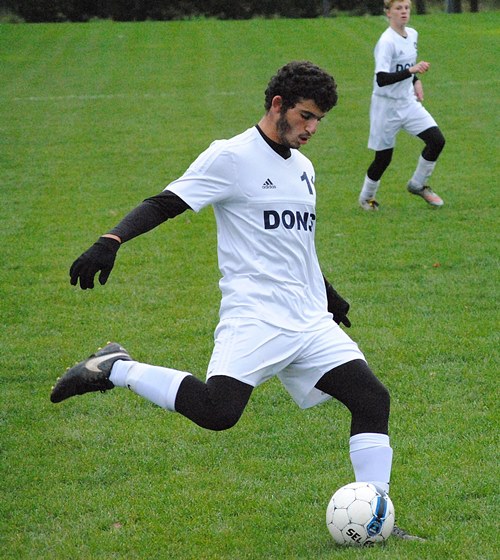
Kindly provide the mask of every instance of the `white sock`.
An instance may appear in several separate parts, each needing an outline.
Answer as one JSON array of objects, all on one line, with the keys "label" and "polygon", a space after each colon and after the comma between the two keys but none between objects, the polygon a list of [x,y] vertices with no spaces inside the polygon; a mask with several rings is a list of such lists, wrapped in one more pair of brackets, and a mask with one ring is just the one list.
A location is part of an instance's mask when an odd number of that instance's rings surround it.
[{"label": "white sock", "polygon": [[416,188],[423,188],[426,184],[432,173],[436,165],[436,161],[427,161],[420,155],[416,169],[410,181],[410,185]]},{"label": "white sock", "polygon": [[374,199],[380,184],[380,180],[378,181],[372,181],[366,174],[364,181],[359,197],[360,200],[367,200]]},{"label": "white sock", "polygon": [[388,493],[391,473],[393,451],[389,443],[389,436],[384,434],[372,433],[363,433],[350,437],[350,456],[354,471],[356,481],[372,483],[378,489]]},{"label": "white sock", "polygon": [[134,361],[129,361],[117,360],[114,364],[109,379],[114,385],[120,387],[127,387],[134,392],[163,408],[173,411],[175,411],[175,401],[178,389],[183,379],[187,376],[192,374],[186,372],[158,366],[154,366]]}]

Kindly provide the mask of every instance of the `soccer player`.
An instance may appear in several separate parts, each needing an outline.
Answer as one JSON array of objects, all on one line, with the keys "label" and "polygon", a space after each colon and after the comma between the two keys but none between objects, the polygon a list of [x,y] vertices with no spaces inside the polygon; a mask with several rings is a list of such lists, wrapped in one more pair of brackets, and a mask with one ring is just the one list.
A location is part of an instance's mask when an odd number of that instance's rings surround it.
[{"label": "soccer player", "polygon": [[391,162],[397,134],[401,129],[424,140],[425,146],[420,156],[414,173],[407,185],[408,191],[423,198],[426,202],[435,207],[443,206],[443,200],[428,186],[427,182],[435,167],[438,158],[445,144],[445,140],[435,120],[423,106],[423,88],[417,74],[423,74],[429,70],[430,64],[425,61],[416,62],[418,32],[414,29],[406,26],[410,18],[411,0],[384,0],[385,12],[389,21],[389,26],[381,36],[374,49],[375,63],[375,76],[370,111],[370,129],[368,147],[375,151],[375,157],[367,171],[359,198],[360,207],[368,211],[375,211],[379,209],[376,195],[383,174]]},{"label": "soccer player", "polygon": [[315,133],[321,120],[337,101],[336,83],[331,75],[310,62],[294,61],[282,67],[270,81],[265,93],[265,113],[257,125],[230,139],[216,141],[196,159],[182,176],[168,185],[164,191],[142,202],[74,262],[70,270],[70,282],[84,289],[94,288],[94,276],[99,272],[99,283],[106,284],[121,244],[188,210],[196,212],[209,205],[213,207],[217,224],[221,299],[220,320],[215,332],[215,341],[205,383],[186,371],[134,361],[123,347],[114,341],[68,370],[51,391],[51,401],[56,403],[75,395],[124,387],[168,410],[180,413],[203,428],[217,431],[231,428],[239,419],[255,387],[276,375],[300,408],[310,407],[334,397],[351,411],[350,455],[357,480],[373,482],[382,492],[388,492],[392,458],[388,434],[389,392],[372,372],[358,346],[337,324],[351,325],[347,315],[349,305],[322,275],[315,248],[316,208],[315,172],[312,164],[299,150]]}]

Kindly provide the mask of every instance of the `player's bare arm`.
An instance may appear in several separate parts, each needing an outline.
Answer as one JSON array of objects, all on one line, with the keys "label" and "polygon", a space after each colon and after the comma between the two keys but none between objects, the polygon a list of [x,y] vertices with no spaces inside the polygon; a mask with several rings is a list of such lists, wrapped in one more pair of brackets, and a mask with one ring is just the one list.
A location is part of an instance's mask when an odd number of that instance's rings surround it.
[{"label": "player's bare arm", "polygon": [[415,82],[414,80],[414,89],[415,95],[418,101],[422,102],[424,98],[423,87],[422,83],[420,80],[416,80]]}]

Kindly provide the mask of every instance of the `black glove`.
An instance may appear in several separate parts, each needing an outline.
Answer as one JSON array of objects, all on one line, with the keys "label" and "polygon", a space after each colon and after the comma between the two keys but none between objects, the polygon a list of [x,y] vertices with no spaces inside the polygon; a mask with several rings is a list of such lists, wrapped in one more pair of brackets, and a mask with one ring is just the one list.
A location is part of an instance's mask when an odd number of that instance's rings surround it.
[{"label": "black glove", "polygon": [[333,316],[333,320],[338,324],[342,323],[349,328],[351,323],[347,316],[350,306],[350,304],[340,296],[329,282],[325,278],[325,282],[327,297],[327,309]]},{"label": "black glove", "polygon": [[94,277],[97,272],[101,271],[99,277],[99,281],[101,285],[105,284],[109,276],[114,265],[116,254],[120,246],[120,242],[112,238],[106,237],[100,237],[96,242],[73,263],[70,269],[70,281],[72,285],[77,285],[79,279],[81,289],[92,289],[94,286]]}]

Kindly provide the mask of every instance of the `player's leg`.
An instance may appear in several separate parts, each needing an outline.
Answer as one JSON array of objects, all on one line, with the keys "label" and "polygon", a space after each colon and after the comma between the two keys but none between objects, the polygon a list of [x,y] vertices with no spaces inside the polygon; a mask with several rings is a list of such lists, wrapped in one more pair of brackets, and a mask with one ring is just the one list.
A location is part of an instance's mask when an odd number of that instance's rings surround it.
[{"label": "player's leg", "polygon": [[370,482],[385,492],[389,489],[390,476],[392,463],[392,449],[390,445],[388,433],[388,426],[390,407],[390,399],[389,392],[373,373],[365,361],[357,358],[334,368],[325,374],[316,384],[316,388],[330,395],[344,404],[351,411],[350,454],[356,480]]},{"label": "player's leg", "polygon": [[379,488],[387,490],[390,478],[392,451],[389,445],[388,424],[390,405],[389,392],[370,370],[362,353],[356,343],[332,321],[326,321],[313,331],[300,332],[295,335],[297,348],[292,362],[279,373],[278,377],[297,404],[303,408],[314,406],[333,397],[343,403],[351,411],[351,457],[357,480],[376,483]]},{"label": "player's leg", "polygon": [[391,162],[393,153],[393,148],[377,151],[376,150],[374,158],[367,171],[359,197],[359,203],[362,208],[370,211],[378,209],[379,204],[376,200],[376,195],[380,184],[380,180],[383,174]]},{"label": "player's leg", "polygon": [[435,167],[438,158],[445,145],[445,139],[438,126],[433,126],[417,135],[420,138],[425,142],[425,146],[420,156],[414,173],[409,183],[413,188],[418,189],[426,185]]},{"label": "player's leg", "polygon": [[[420,156],[414,173],[408,184],[409,192],[418,191],[425,188],[431,175],[434,170],[438,158],[445,144],[445,139],[438,126],[434,126],[417,135],[425,142],[425,146]],[[434,205],[440,206],[439,201],[434,200]],[[432,199],[428,203],[433,204]]]},{"label": "player's leg", "polygon": [[204,428],[216,431],[226,430],[234,426],[240,418],[253,390],[252,386],[230,377],[222,376],[211,376],[205,383],[193,376],[186,377],[181,384],[175,400],[175,410]]},{"label": "player's leg", "polygon": [[432,162],[436,162],[440,155],[446,143],[445,139],[439,127],[434,126],[417,135],[426,143],[421,155],[427,161]]},{"label": "player's leg", "polygon": [[204,428],[217,431],[228,429],[235,425],[241,416],[253,390],[252,386],[233,378],[223,375],[210,377],[206,383],[186,372],[159,366],[154,366],[137,362],[118,362],[113,368],[110,379],[115,385],[125,387],[163,408],[180,413]]},{"label": "player's leg", "polygon": [[118,361],[112,368],[109,379],[116,386],[128,388],[140,396],[167,410],[178,412],[185,416],[204,428],[219,431],[233,427],[241,416],[253,389],[252,386],[225,375],[211,377],[205,383],[189,373],[175,369],[132,361]]},{"label": "player's leg", "polygon": [[253,390],[252,386],[227,376],[214,376],[204,383],[189,373],[169,368],[142,363],[132,360],[127,351],[117,343],[110,343],[90,357],[71,368],[57,382],[51,393],[51,402],[60,402],[70,397],[96,391],[102,392],[118,387],[127,388],[157,405],[168,410],[179,412],[203,427],[214,430],[221,430],[231,428],[239,419]]},{"label": "player's leg", "polygon": [[430,114],[422,105],[416,103],[410,106],[404,127],[410,134],[417,136],[424,141],[425,146],[419,157],[416,168],[412,176],[407,185],[407,189],[411,193],[421,197],[432,206],[439,207],[443,205],[443,200],[429,187],[428,182],[434,170],[437,160],[443,149],[445,144],[445,139],[435,120]]},{"label": "player's leg", "polygon": [[[390,398],[387,389],[376,377],[364,360],[353,360],[333,369],[323,376],[315,386],[319,389],[330,394],[345,405],[351,412],[352,416],[350,446],[350,456],[357,481],[371,482],[382,492],[388,493],[392,462],[392,449],[390,445],[388,433],[388,424],[390,408]],[[421,537],[413,535],[395,524],[392,533],[393,537],[406,540],[423,541]]]},{"label": "player's leg", "polygon": [[202,427],[213,430],[223,430],[234,426],[241,416],[254,388],[273,376],[292,360],[295,349],[293,334],[260,321],[243,318],[222,320],[215,330],[215,344],[207,371],[207,381],[203,382],[188,373],[167,368],[131,362],[120,362],[114,367],[110,378],[113,383],[128,387],[138,394],[163,407],[180,413]]},{"label": "player's leg", "polygon": [[380,181],[383,174],[391,162],[396,136],[401,127],[400,119],[392,100],[378,96],[372,96],[370,108],[370,128],[368,144],[368,148],[375,151],[375,156],[365,175],[361,191],[358,198],[358,202],[363,209],[370,211],[376,210],[380,207],[376,199],[376,195],[380,185]]}]

